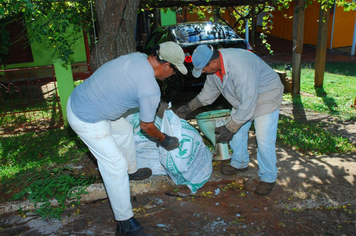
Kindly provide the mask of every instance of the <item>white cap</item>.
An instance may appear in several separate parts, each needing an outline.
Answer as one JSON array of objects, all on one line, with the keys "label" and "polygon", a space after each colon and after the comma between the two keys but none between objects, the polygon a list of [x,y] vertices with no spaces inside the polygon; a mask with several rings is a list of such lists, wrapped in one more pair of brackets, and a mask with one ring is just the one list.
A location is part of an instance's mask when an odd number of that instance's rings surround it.
[{"label": "white cap", "polygon": [[158,56],[160,60],[164,60],[176,66],[179,71],[183,74],[186,75],[187,73],[187,69],[184,64],[185,56],[182,48],[176,43],[171,41],[169,41],[159,44],[160,48],[157,52]]}]

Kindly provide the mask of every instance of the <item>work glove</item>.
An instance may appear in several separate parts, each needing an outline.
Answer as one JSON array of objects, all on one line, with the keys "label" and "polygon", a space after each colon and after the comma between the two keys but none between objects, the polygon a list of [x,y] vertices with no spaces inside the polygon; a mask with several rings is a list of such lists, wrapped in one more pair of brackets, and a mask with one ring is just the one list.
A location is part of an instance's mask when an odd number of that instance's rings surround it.
[{"label": "work glove", "polygon": [[179,118],[183,119],[187,119],[185,118],[193,111],[189,106],[188,104],[184,105],[183,105],[177,109],[176,114]]},{"label": "work glove", "polygon": [[226,125],[218,127],[215,128],[215,139],[216,143],[222,143],[231,141],[233,137],[240,128],[241,128],[242,124],[238,124],[231,119],[230,120]]},{"label": "work glove", "polygon": [[231,131],[224,125],[225,126],[216,127],[215,130],[215,137],[216,143],[222,143],[230,141],[233,137],[235,133]]},{"label": "work glove", "polygon": [[189,102],[189,103],[178,108],[176,112],[175,112],[178,117],[182,119],[186,119],[187,116],[192,112],[203,105],[198,98],[199,97],[196,97]]},{"label": "work glove", "polygon": [[164,133],[162,133],[166,136],[165,137],[162,141],[163,142],[158,142],[158,144],[159,144],[168,151],[174,150],[175,149],[179,147],[179,142],[178,138],[174,137],[172,137]]}]

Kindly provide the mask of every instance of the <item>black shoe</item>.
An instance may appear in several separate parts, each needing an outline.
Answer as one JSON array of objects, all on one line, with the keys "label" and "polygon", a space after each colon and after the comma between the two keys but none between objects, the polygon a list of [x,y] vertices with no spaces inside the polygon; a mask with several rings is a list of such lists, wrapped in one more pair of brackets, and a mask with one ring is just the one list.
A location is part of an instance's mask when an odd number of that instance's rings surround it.
[{"label": "black shoe", "polygon": [[220,172],[224,175],[233,175],[239,172],[243,172],[248,170],[249,168],[248,166],[244,168],[240,168],[240,169],[233,167],[230,165],[226,166],[221,167]]},{"label": "black shoe", "polygon": [[138,169],[135,173],[131,174],[129,174],[129,180],[143,180],[150,177],[152,174],[152,170],[149,168],[142,168]]},{"label": "black shoe", "polygon": [[272,190],[275,184],[275,182],[271,183],[267,183],[267,182],[260,181],[260,182],[257,186],[255,190],[255,194],[260,195],[268,195]]},{"label": "black shoe", "polygon": [[143,236],[143,226],[133,217],[129,219],[124,221],[118,221],[117,228],[115,232],[115,236],[123,235],[134,236]]}]

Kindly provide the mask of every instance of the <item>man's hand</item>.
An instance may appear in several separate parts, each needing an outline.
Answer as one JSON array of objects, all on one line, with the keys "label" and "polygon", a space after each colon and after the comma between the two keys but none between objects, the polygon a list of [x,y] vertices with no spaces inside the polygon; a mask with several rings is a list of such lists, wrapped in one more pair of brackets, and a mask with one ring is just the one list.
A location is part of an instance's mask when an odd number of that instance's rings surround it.
[{"label": "man's hand", "polygon": [[224,125],[225,126],[216,127],[215,130],[215,137],[216,143],[222,143],[230,141],[233,137],[235,133],[231,131]]},{"label": "man's hand", "polygon": [[179,142],[178,138],[174,137],[172,137],[164,133],[165,137],[162,141],[163,142],[159,142],[160,145],[168,151],[174,150],[175,149],[179,147]]},{"label": "man's hand", "polygon": [[178,108],[179,109],[175,112],[177,116],[181,118],[182,119],[186,119],[186,118],[189,114],[197,109],[203,105],[198,98],[199,97],[196,97],[189,102],[189,103]]},{"label": "man's hand", "polygon": [[183,105],[177,109],[177,111],[175,112],[178,117],[182,119],[184,119],[193,111],[188,104],[184,105]]}]

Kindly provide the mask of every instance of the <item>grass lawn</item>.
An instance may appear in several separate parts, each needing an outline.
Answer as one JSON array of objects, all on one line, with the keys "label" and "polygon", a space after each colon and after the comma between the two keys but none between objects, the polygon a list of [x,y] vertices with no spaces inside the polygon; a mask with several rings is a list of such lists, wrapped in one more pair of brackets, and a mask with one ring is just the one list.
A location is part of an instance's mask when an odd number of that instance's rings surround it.
[{"label": "grass lawn", "polygon": [[[296,108],[303,110],[308,110],[317,113],[323,113],[331,115],[341,122],[356,122],[356,110],[353,106],[356,98],[356,72],[355,63],[343,62],[326,63],[326,70],[324,76],[323,87],[319,88],[314,88],[314,77],[315,75],[314,64],[306,64],[302,65],[300,95],[292,97],[290,93],[284,95],[284,102],[291,103]],[[301,121],[282,116],[279,122],[277,142],[309,155],[316,155],[334,153],[342,153],[354,151],[356,147],[345,138],[328,132],[323,128],[329,125],[322,122],[316,123],[310,122],[306,123]],[[277,64],[279,65],[270,65],[275,69],[284,71],[285,65]],[[291,78],[291,71],[287,71],[287,76]]]},{"label": "grass lawn", "polygon": [[[323,88],[314,88],[314,74],[315,76],[314,64],[305,64],[302,69],[301,76],[301,89],[300,87],[301,94],[292,99],[291,94],[285,94],[284,101],[292,102],[301,108],[312,110],[316,112],[331,114],[331,115],[336,116],[342,120],[356,120],[356,110],[353,106],[356,98],[356,64],[348,62],[335,62],[326,64],[326,70],[324,75]],[[273,69],[278,69],[284,71],[284,65],[272,65]],[[287,73],[291,78],[291,72],[289,71]]]}]

